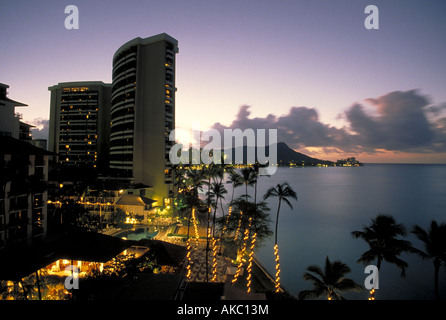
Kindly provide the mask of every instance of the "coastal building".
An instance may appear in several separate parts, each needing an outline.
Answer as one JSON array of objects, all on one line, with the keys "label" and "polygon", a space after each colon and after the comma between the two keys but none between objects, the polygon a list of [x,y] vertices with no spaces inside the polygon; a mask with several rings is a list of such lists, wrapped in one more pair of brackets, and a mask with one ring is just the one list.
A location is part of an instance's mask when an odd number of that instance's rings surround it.
[{"label": "coastal building", "polygon": [[110,104],[111,84],[107,84],[100,81],[84,81],[82,82],[70,82],[60,83],[48,88],[51,92],[49,133],[48,142],[48,150],[57,154],[56,161],[60,164],[71,166],[82,166],[97,167],[104,170],[108,165],[108,158],[110,127]]},{"label": "coastal building", "polygon": [[30,244],[36,239],[40,239],[46,236],[47,228],[47,195],[48,169],[48,161],[50,153],[43,149],[34,146],[27,142],[6,136],[0,136],[0,173],[2,190],[0,194],[0,249],[20,242]]},{"label": "coastal building", "polygon": [[29,135],[29,125],[26,124],[20,121],[22,117],[20,114],[15,112],[15,107],[26,107],[27,105],[23,103],[8,98],[8,91],[9,85],[4,84],[0,82],[0,136],[9,136],[18,139],[25,137],[27,139],[29,138],[28,132]]},{"label": "coastal building", "polygon": [[178,51],[178,41],[167,34],[164,33],[146,38],[136,38],[122,45],[115,53],[113,59],[113,74],[111,101],[110,157],[110,169],[114,177],[132,184],[143,184],[149,186],[154,191],[146,195],[156,201],[158,206],[169,203],[172,193],[172,166],[169,160],[169,151],[174,142],[169,141],[169,135],[175,127],[175,56]]}]

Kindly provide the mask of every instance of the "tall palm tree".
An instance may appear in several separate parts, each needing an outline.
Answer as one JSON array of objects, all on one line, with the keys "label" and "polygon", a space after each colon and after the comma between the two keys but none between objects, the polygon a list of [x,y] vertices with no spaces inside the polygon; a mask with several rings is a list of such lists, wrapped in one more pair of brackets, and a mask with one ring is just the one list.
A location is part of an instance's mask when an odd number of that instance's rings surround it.
[{"label": "tall palm tree", "polygon": [[[372,261],[376,259],[376,266],[379,273],[381,270],[381,263],[384,261],[394,264],[401,269],[401,276],[405,278],[405,270],[408,266],[407,262],[401,259],[400,255],[405,252],[412,252],[413,249],[410,242],[397,237],[402,237],[406,236],[406,228],[401,224],[397,224],[392,216],[380,214],[372,220],[371,226],[364,226],[362,231],[353,231],[352,234],[354,238],[360,238],[366,241],[370,249],[363,253],[357,261],[368,264]],[[371,296],[374,300],[375,291],[371,290]]]},{"label": "tall palm tree", "polygon": [[206,248],[205,253],[206,259],[205,257],[206,267],[206,281],[208,281],[208,258],[209,254],[210,234],[210,221],[211,203],[212,199],[211,188],[211,179],[215,178],[217,174],[217,169],[216,164],[212,163],[210,164],[205,166],[204,165],[202,170],[203,174],[206,179],[205,183],[208,187],[207,198],[207,205],[208,209],[207,216]]},{"label": "tall palm tree", "polygon": [[358,262],[369,263],[376,259],[377,261],[377,267],[379,271],[383,260],[396,265],[401,269],[401,276],[405,278],[405,270],[408,266],[406,262],[400,259],[399,256],[404,252],[410,252],[412,249],[410,242],[396,237],[401,236],[406,236],[406,228],[401,224],[397,224],[392,216],[380,214],[372,220],[371,226],[364,226],[362,231],[353,231],[352,234],[354,238],[361,238],[366,241],[370,248],[370,249],[362,254]]},{"label": "tall palm tree", "polygon": [[279,292],[280,282],[280,276],[279,278],[280,270],[280,264],[279,259],[277,237],[278,239],[278,226],[280,209],[282,200],[292,209],[293,207],[288,197],[297,201],[297,194],[288,183],[277,184],[277,186],[269,188],[264,196],[264,201],[270,197],[278,197],[278,204],[276,220],[275,229],[275,241],[274,250],[276,265],[276,292]]},{"label": "tall palm tree", "polygon": [[281,205],[282,199],[292,210],[293,208],[289,198],[293,199],[297,201],[297,195],[296,193],[289,184],[285,182],[281,184],[277,184],[276,187],[272,187],[268,189],[264,196],[264,201],[270,197],[278,197],[278,204],[276,220],[275,233],[275,244],[277,245],[278,228],[279,216]]},{"label": "tall palm tree", "polygon": [[190,197],[188,197],[190,206],[189,218],[188,219],[187,240],[189,237],[190,221],[192,213],[193,207],[195,207],[199,204],[198,190],[202,188],[203,180],[203,176],[200,170],[190,169],[187,172],[187,183],[189,187]]},{"label": "tall palm tree", "polygon": [[229,171],[229,180],[228,182],[232,184],[232,191],[231,202],[233,201],[235,188],[236,188],[239,186],[243,185],[243,183],[242,178],[240,174],[234,170],[230,170],[232,171]]},{"label": "tall palm tree", "polygon": [[240,172],[242,183],[243,184],[245,185],[245,199],[247,203],[248,201],[248,186],[253,186],[256,180],[256,178],[255,171],[250,167],[243,167]]},{"label": "tall palm tree", "polygon": [[446,224],[442,224],[438,225],[437,221],[432,221],[431,223],[430,230],[426,231],[416,224],[413,228],[412,233],[416,235],[418,239],[424,243],[425,251],[419,250],[415,248],[412,250],[419,255],[424,259],[429,259],[433,261],[434,267],[434,286],[436,299],[440,299],[438,280],[439,271],[442,263],[446,263]]},{"label": "tall palm tree", "polygon": [[218,206],[218,201],[222,199],[224,199],[224,195],[227,194],[227,190],[222,182],[214,182],[211,187],[211,193],[215,199],[215,205],[213,217],[213,226],[212,237],[214,237],[215,231],[216,213]]},{"label": "tall palm tree", "polygon": [[352,279],[345,278],[344,275],[351,272],[351,269],[345,264],[339,261],[330,262],[330,261],[327,255],[325,262],[324,271],[318,266],[312,265],[307,268],[308,272],[304,274],[303,279],[313,283],[314,289],[301,291],[298,296],[301,300],[308,298],[326,296],[328,300],[345,300],[345,298],[340,295],[341,292],[350,291],[359,291],[363,289],[360,285],[356,284]]}]

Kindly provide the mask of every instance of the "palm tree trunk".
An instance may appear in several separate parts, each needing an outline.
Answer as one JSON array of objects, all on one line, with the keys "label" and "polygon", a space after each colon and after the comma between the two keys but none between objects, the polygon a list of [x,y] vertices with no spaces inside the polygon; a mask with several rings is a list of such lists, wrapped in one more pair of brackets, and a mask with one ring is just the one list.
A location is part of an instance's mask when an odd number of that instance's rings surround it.
[{"label": "palm tree trunk", "polygon": [[209,232],[210,224],[210,218],[209,214],[210,204],[210,184],[211,178],[209,174],[208,187],[208,204],[207,221],[207,225],[206,244],[206,262],[205,260],[206,268],[206,282],[208,282],[208,261],[209,243],[209,236],[210,230]]},{"label": "palm tree trunk", "polygon": [[377,267],[379,273],[381,265],[382,259],[380,258],[378,258],[377,263]]},{"label": "palm tree trunk", "polygon": [[36,273],[36,279],[38,290],[38,294],[39,300],[42,300],[41,295],[40,280],[38,273],[38,269],[35,273]]},{"label": "palm tree trunk", "polygon": [[281,198],[279,198],[279,202],[277,212],[275,228],[275,245],[277,245],[278,231],[278,227],[279,215],[281,204]]},{"label": "palm tree trunk", "polygon": [[19,282],[21,284],[24,295],[24,299],[27,300],[28,300],[28,291],[27,291],[22,279],[20,279]]},{"label": "palm tree trunk", "polygon": [[216,217],[216,213],[218,206],[218,196],[216,199],[216,204],[213,216],[212,231],[212,237],[216,236],[215,235],[215,227]]},{"label": "palm tree trunk", "polygon": [[190,225],[190,221],[193,209],[193,207],[192,207],[189,214],[188,221],[187,233],[186,242],[189,238],[189,233]]}]

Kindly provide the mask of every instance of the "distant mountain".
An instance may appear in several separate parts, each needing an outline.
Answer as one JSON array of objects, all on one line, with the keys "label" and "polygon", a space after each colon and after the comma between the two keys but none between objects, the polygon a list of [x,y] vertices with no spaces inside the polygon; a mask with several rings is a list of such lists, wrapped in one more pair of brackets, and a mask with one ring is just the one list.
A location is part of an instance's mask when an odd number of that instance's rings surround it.
[{"label": "distant mountain", "polygon": [[290,148],[287,144],[283,142],[279,142],[277,145],[278,165],[288,165],[292,163],[296,165],[303,165],[301,164],[310,165],[333,165],[334,162],[310,157],[304,154],[297,152]]},{"label": "distant mountain", "polygon": [[[278,165],[288,166],[291,164],[298,166],[303,166],[301,165],[309,166],[326,165],[330,166],[334,165],[334,162],[310,157],[304,154],[297,152],[290,148],[287,144],[283,142],[279,142],[277,145],[277,161]],[[243,146],[243,163],[247,164],[247,151],[250,150],[255,156],[256,154],[255,161],[257,161],[257,147],[251,147]],[[240,149],[232,148],[232,163],[239,163],[235,161],[236,151]],[[266,146],[265,149],[264,153],[268,158],[269,152],[269,146]]]}]

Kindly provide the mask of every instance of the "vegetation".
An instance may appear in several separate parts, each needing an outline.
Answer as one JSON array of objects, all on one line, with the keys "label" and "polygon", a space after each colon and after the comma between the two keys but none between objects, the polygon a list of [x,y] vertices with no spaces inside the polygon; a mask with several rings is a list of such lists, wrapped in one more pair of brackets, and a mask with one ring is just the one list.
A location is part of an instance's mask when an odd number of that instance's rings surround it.
[{"label": "vegetation", "polygon": [[320,268],[319,266],[313,265],[309,266],[303,278],[308,281],[312,282],[314,287],[312,290],[304,290],[299,293],[299,299],[304,299],[312,297],[318,298],[322,296],[326,296],[328,300],[341,300],[345,299],[340,294],[341,292],[352,291],[358,291],[363,290],[361,286],[357,284],[351,279],[343,277],[344,275],[351,272],[351,269],[345,264],[340,261],[331,262],[328,257],[326,257],[324,269]]},{"label": "vegetation", "polygon": [[440,268],[442,264],[446,264],[446,224],[442,224],[438,225],[437,221],[432,221],[429,230],[427,231],[423,229],[419,226],[415,225],[412,232],[416,235],[418,239],[422,241],[424,245],[425,251],[414,248],[413,247],[413,251],[424,259],[428,259],[433,261],[434,267],[434,286],[435,296],[438,301],[440,299],[439,286],[439,274]]},{"label": "vegetation", "polygon": [[382,263],[384,261],[394,264],[401,269],[401,276],[404,277],[407,266],[406,262],[400,259],[400,255],[405,252],[410,252],[412,248],[410,242],[399,238],[406,236],[406,228],[401,224],[397,224],[392,216],[379,214],[376,218],[372,219],[372,222],[370,226],[364,226],[362,231],[353,231],[352,233],[353,237],[362,239],[366,241],[370,249],[362,254],[358,262],[362,262],[368,264],[374,260],[376,260],[376,265],[379,271]]},{"label": "vegetation", "polygon": [[292,210],[293,207],[291,203],[288,198],[293,199],[297,201],[297,195],[295,191],[291,188],[287,182],[282,184],[277,184],[277,186],[269,188],[264,196],[265,200],[271,197],[278,197],[278,205],[276,218],[275,229],[275,241],[274,250],[276,266],[276,292],[279,292],[280,280],[280,264],[279,259],[277,237],[278,239],[278,230],[279,216],[282,199]]}]

